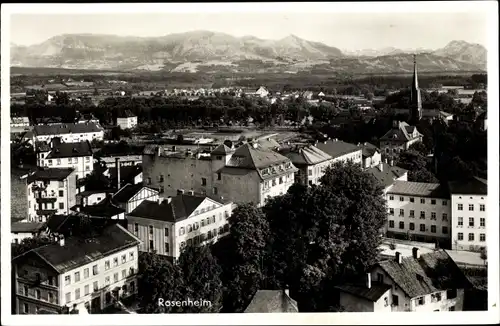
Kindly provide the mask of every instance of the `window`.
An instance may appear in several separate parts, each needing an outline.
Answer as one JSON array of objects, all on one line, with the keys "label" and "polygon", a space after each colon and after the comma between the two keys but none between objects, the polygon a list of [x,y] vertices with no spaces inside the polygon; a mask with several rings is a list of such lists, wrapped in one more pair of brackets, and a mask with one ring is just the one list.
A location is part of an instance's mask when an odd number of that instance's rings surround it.
[{"label": "window", "polygon": [[190,225],[187,226],[187,231],[188,233],[192,232],[192,226]]},{"label": "window", "polygon": [[65,277],[65,285],[69,285],[71,282],[70,276],[68,275],[66,276]]},{"label": "window", "polygon": [[149,242],[149,249],[150,251],[154,250],[154,242],[155,241],[151,240]]},{"label": "window", "polygon": [[442,233],[444,234],[448,234],[448,227],[444,226],[442,228]]},{"label": "window", "polygon": [[391,220],[389,222],[389,228],[394,228],[394,222],[395,221]]},{"label": "window", "polygon": [[93,292],[98,291],[98,281],[94,281],[96,282],[93,282],[93,291],[95,291]]},{"label": "window", "polygon": [[480,211],[484,212],[485,210],[485,205],[484,204],[480,204]]},{"label": "window", "polygon": [[410,218],[414,218],[414,212],[415,214],[414,210],[410,210],[409,214]]},{"label": "window", "polygon": [[153,226],[149,226],[149,234],[152,235],[153,235]]},{"label": "window", "polygon": [[399,229],[404,229],[404,222],[400,221],[402,222],[399,222]]},{"label": "window", "polygon": [[383,283],[384,279],[384,275],[380,273],[377,273],[377,282],[379,283]]},{"label": "window", "polygon": [[24,313],[27,313],[25,314],[29,313],[29,305],[26,303],[24,303],[23,309]]},{"label": "window", "polygon": [[388,300],[388,299],[386,296],[384,299],[384,306],[388,306],[389,305]]},{"label": "window", "polygon": [[165,242],[165,253],[167,253],[168,255],[169,251],[169,243]]},{"label": "window", "polygon": [[455,311],[455,306],[452,306],[447,309],[450,311]]},{"label": "window", "polygon": [[[450,289],[448,290],[447,291],[447,296],[446,294],[447,299],[453,299],[457,297],[457,290],[455,289]],[[454,309],[453,310],[454,312]]]},{"label": "window", "polygon": [[149,176],[147,179],[147,184],[150,185],[151,183],[151,179]]},{"label": "window", "polygon": [[90,293],[89,286],[90,285],[85,285],[84,288],[84,295],[88,295]]},{"label": "window", "polygon": [[64,191],[63,190],[59,190],[58,192],[58,196],[61,197],[65,196],[64,195]]},{"label": "window", "polygon": [[85,268],[84,271],[84,277],[85,279],[89,277],[89,268]]},{"label": "window", "polygon": [[125,263],[126,263],[126,255],[122,255],[121,260],[122,264]]},{"label": "window", "polygon": [[212,232],[210,231],[208,231],[207,235],[208,239],[212,239]]},{"label": "window", "polygon": [[457,234],[458,240],[462,241],[460,240],[463,240],[463,233],[459,233]]},{"label": "window", "polygon": [[130,252],[129,257],[130,260],[134,260],[134,252]]},{"label": "window", "polygon": [[48,294],[48,298],[50,303],[54,303],[54,294],[49,292]]},{"label": "window", "polygon": [[49,166],[53,165],[52,164],[52,160],[49,160],[47,161]]},{"label": "window", "polygon": [[463,226],[463,217],[458,217],[458,226],[461,227]]},{"label": "window", "polygon": [[409,226],[410,230],[415,230],[415,224],[414,223],[410,223]]},{"label": "window", "polygon": [[167,228],[165,228],[164,231],[166,237],[170,236],[169,235],[169,229]]},{"label": "window", "polygon": [[108,260],[106,261],[105,262],[105,270],[109,270],[110,268],[110,261]]},{"label": "window", "polygon": [[468,240],[470,241],[474,241],[474,233],[469,233],[468,236]]},{"label": "window", "polygon": [[80,272],[75,272],[74,276],[75,280],[75,283],[80,281]]},{"label": "window", "polygon": [[436,212],[431,212],[431,220],[436,220]]},{"label": "window", "polygon": [[394,214],[394,208],[390,208],[389,211],[389,215],[393,216]]},{"label": "window", "polygon": [[64,209],[64,204],[65,203],[61,202],[59,204],[59,209]]},{"label": "window", "polygon": [[213,194],[216,195],[218,194],[218,190],[217,187],[214,187],[213,190]]},{"label": "window", "polygon": [[421,198],[420,201],[421,204],[425,204],[425,199],[423,198]]},{"label": "window", "polygon": [[442,220],[444,221],[448,221],[448,218],[447,213],[443,213],[442,216]]},{"label": "window", "polygon": [[436,200],[435,199],[431,199],[431,203],[432,205],[436,205]]},{"label": "window", "polygon": [[479,238],[480,240],[480,242],[485,242],[486,240],[486,235],[483,233],[481,233]]},{"label": "window", "polygon": [[71,300],[71,292],[69,292],[65,294],[66,303],[69,303]]},{"label": "window", "polygon": [[78,300],[80,297],[80,288],[79,288],[75,290],[75,300]]},{"label": "window", "polygon": [[418,297],[416,300],[416,304],[417,306],[424,305],[425,303],[425,297],[421,296],[423,297]]},{"label": "window", "polygon": [[463,210],[463,204],[458,204],[458,210],[461,211]]},{"label": "window", "polygon": [[161,182],[159,183],[164,182],[164,176],[162,173],[159,177],[159,182]]},{"label": "window", "polygon": [[420,214],[420,219],[425,219],[425,211],[421,211]]},{"label": "window", "polygon": [[[185,230],[184,227],[181,227],[179,230],[179,235],[184,235],[185,234]],[[202,225],[203,227],[203,223],[202,221]]]},{"label": "window", "polygon": [[41,291],[37,289],[35,292],[35,295],[36,299],[40,299],[41,297]]},{"label": "window", "polygon": [[421,232],[425,232],[426,231],[425,224],[420,224],[420,230]]},{"label": "window", "polygon": [[110,283],[110,276],[106,276],[105,279],[105,285],[109,285]]},{"label": "window", "polygon": [[410,199],[409,199],[411,203],[414,203],[415,199],[414,197],[410,197]]},{"label": "window", "polygon": [[207,181],[206,178],[202,178],[202,186],[206,186],[207,185]]},{"label": "window", "polygon": [[90,162],[90,157],[85,157],[85,161],[88,162]]},{"label": "window", "polygon": [[485,218],[480,218],[480,225],[481,227],[485,227]]},{"label": "window", "polygon": [[394,200],[394,196],[392,195],[390,195],[389,198],[389,200]]},{"label": "window", "polygon": [[392,305],[395,306],[399,306],[399,297],[396,295],[392,295]]},{"label": "window", "polygon": [[404,217],[404,209],[400,209],[399,215],[400,217]]},{"label": "window", "polygon": [[204,227],[205,225],[205,219],[202,219],[201,222],[201,227]]},{"label": "window", "polygon": [[48,284],[50,285],[54,285],[54,277],[52,276],[48,276]]},{"label": "window", "polygon": [[99,266],[95,265],[93,267],[93,275],[95,275],[93,276],[98,275],[98,267]]},{"label": "window", "polygon": [[442,203],[443,206],[447,206],[447,200],[443,200]]},{"label": "window", "polygon": [[114,273],[113,277],[114,275],[113,279],[115,283],[118,282],[119,278],[119,274],[118,273]]},{"label": "window", "polygon": [[214,214],[211,219],[211,222],[214,223],[216,222],[216,217]]},{"label": "window", "polygon": [[474,204],[469,204],[469,211],[474,211]]},{"label": "window", "polygon": [[436,225],[431,225],[431,233],[436,233]]},{"label": "window", "polygon": [[469,217],[469,227],[474,227],[474,218],[473,217]]},{"label": "window", "polygon": [[403,202],[404,201],[404,197],[402,196],[400,196],[399,199],[399,201]]}]

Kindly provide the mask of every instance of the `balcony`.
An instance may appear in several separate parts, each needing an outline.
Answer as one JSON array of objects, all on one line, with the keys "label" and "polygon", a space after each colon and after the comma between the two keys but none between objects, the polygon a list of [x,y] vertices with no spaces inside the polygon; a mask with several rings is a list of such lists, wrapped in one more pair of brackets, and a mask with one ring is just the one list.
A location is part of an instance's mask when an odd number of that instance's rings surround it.
[{"label": "balcony", "polygon": [[57,211],[57,209],[40,209],[35,211],[38,216],[43,216],[55,214]]},{"label": "balcony", "polygon": [[55,196],[37,196],[39,197],[35,197],[36,202],[39,203],[55,203],[57,201],[57,197]]}]

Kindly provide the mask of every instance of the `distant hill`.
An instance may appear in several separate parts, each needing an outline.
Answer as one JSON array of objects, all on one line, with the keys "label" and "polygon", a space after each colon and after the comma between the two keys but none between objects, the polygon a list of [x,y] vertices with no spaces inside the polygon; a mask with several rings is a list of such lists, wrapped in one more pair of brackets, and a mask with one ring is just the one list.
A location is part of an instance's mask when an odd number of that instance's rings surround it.
[{"label": "distant hill", "polygon": [[[265,40],[252,36],[236,37],[223,33],[204,31],[195,31],[156,37],[127,37],[112,35],[78,34],[65,34],[53,37],[39,44],[28,46],[18,46],[11,43],[11,66],[16,67],[35,67],[98,70],[130,71],[139,70],[145,71],[202,72],[279,72],[297,73],[303,71],[317,72],[334,70],[354,73],[364,69],[368,72],[399,72],[411,69],[412,61],[405,51],[392,48],[385,49],[380,53],[372,52],[373,56],[346,54],[335,47],[302,39],[294,35],[278,40]],[[431,53],[427,53],[419,56],[420,70],[437,71],[480,70],[484,68],[483,60],[478,65],[473,60],[481,56],[465,45],[460,49],[469,49],[466,55],[460,55],[457,51],[458,46],[449,46]]]},{"label": "distant hill", "polygon": [[485,47],[479,44],[475,44],[462,41],[452,41],[443,48],[437,50],[432,53],[435,55],[455,59],[455,60],[477,65],[485,69],[486,69],[487,57],[487,51]]}]

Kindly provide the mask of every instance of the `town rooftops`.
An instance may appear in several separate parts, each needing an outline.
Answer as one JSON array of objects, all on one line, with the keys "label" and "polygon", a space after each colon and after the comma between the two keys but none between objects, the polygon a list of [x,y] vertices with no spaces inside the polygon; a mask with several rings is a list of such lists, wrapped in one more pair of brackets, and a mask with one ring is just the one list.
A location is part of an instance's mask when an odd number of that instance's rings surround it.
[{"label": "town rooftops", "polygon": [[344,155],[351,153],[362,150],[358,146],[340,140],[335,139],[329,140],[322,142],[318,142],[316,145],[317,148],[331,156],[334,159],[338,158]]},{"label": "town rooftops", "polygon": [[80,212],[83,214],[96,217],[111,218],[125,212],[125,210],[117,206],[109,195],[100,202],[94,205],[88,205],[80,208]]},{"label": "town rooftops", "polygon": [[366,142],[365,143],[358,145],[360,146],[362,150],[362,154],[363,158],[373,157],[372,156],[376,153],[381,151],[374,145],[370,143]]},{"label": "town rooftops", "polygon": [[125,203],[127,202],[138,193],[141,189],[146,188],[157,191],[149,187],[145,186],[141,183],[142,184],[127,184],[123,187],[120,189],[113,195],[112,200],[117,203]]},{"label": "town rooftops", "polygon": [[378,301],[382,295],[391,289],[391,285],[373,282],[369,289],[366,285],[356,284],[346,284],[335,287],[345,293],[346,293],[374,302]]},{"label": "town rooftops", "polygon": [[226,167],[246,169],[255,170],[286,162],[290,162],[288,158],[278,153],[271,150],[265,150],[258,148],[256,148],[250,144],[247,143],[237,148],[226,166]]},{"label": "town rooftops", "polygon": [[73,134],[90,133],[95,133],[103,131],[96,123],[92,122],[87,122],[85,123],[54,124],[52,125],[34,125],[33,131],[35,136],[42,136],[57,135],[73,133]]},{"label": "town rooftops", "polygon": [[416,182],[402,181],[396,180],[398,181],[394,181],[393,186],[389,189],[388,193],[392,194],[405,195],[410,195],[419,197],[440,198],[449,198],[449,194],[444,187],[437,183],[428,183]]},{"label": "town rooftops", "polygon": [[93,152],[92,153],[92,148],[89,141],[84,142],[66,143],[55,143],[52,149],[48,155],[47,155],[46,159],[62,158],[73,157],[77,157],[92,156]]},{"label": "town rooftops", "polygon": [[74,170],[73,168],[39,168],[27,177],[27,183],[29,184],[35,181],[62,181],[66,179]]},{"label": "town rooftops", "polygon": [[412,135],[416,128],[415,126],[410,126],[408,123],[404,122],[398,122],[398,126],[394,127],[381,137],[380,140],[389,140],[393,141],[396,140],[405,142],[413,139]]},{"label": "town rooftops", "polygon": [[61,274],[105,257],[120,250],[130,248],[139,244],[140,240],[131,234],[119,224],[114,224],[104,228],[99,235],[92,238],[86,238],[78,236],[70,236],[66,238],[63,245],[56,243],[43,246],[29,251],[13,259],[16,261],[36,255]]},{"label": "town rooftops", "polygon": [[482,178],[477,177],[473,177],[463,181],[457,181],[449,182],[449,189],[451,194],[458,194],[483,195],[487,195],[488,190],[487,185],[487,180]]},{"label": "town rooftops", "polygon": [[33,233],[42,230],[45,225],[45,223],[41,222],[16,222],[11,224],[11,233]]},{"label": "town rooftops", "polygon": [[313,165],[327,161],[332,159],[332,157],[315,146],[309,145],[310,146],[292,148],[286,149],[282,151],[283,155],[289,158],[293,164],[297,166],[302,165]]},{"label": "town rooftops", "polygon": [[398,286],[410,297],[412,298],[440,291],[451,289],[458,289],[470,286],[470,283],[448,254],[443,249],[429,253],[423,254],[418,258],[414,258],[413,256],[401,258],[401,263],[394,259],[384,260],[376,264],[385,271],[394,282]]},{"label": "town rooftops", "polygon": [[370,173],[382,184],[384,188],[391,186],[395,181],[397,179],[403,176],[408,171],[404,169],[396,166],[392,166],[386,163],[381,162],[382,169],[380,169],[380,165],[376,166],[366,169],[366,171]]},{"label": "town rooftops", "polygon": [[224,144],[222,144],[217,147],[211,152],[211,155],[221,155],[223,156],[231,153],[232,151],[229,147]]},{"label": "town rooftops", "polygon": [[188,218],[199,206],[205,199],[209,198],[221,205],[223,205],[222,201],[211,197],[202,195],[191,195],[181,194],[171,198],[170,203],[168,199],[166,199],[161,202],[145,200],[128,215],[131,216],[156,220],[168,222],[177,222]]},{"label": "town rooftops", "polygon": [[286,291],[278,290],[258,290],[253,297],[250,303],[244,312],[247,313],[294,313],[298,312],[297,302],[289,297],[290,296],[284,292]]}]

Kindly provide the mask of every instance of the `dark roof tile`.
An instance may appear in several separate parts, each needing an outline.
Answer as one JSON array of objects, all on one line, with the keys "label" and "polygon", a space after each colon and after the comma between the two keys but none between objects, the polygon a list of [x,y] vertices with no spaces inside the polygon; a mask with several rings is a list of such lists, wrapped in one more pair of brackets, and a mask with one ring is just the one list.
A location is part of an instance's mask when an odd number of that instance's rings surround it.
[{"label": "dark roof tile", "polygon": [[250,303],[246,309],[245,308],[245,313],[294,313],[298,312],[297,302],[292,299],[281,290],[258,290],[253,297]]}]

